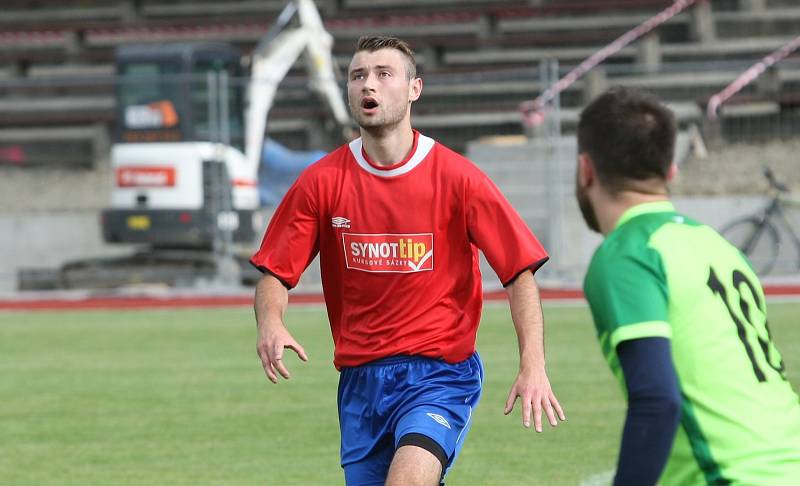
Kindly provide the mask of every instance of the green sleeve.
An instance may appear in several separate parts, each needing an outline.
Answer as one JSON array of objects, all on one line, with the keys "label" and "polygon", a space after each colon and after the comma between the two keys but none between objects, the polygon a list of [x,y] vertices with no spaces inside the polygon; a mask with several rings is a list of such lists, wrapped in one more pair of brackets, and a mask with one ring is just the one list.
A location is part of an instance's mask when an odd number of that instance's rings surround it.
[{"label": "green sleeve", "polygon": [[608,336],[612,349],[621,341],[646,337],[671,337],[671,329],[667,321],[668,301],[668,291],[664,272],[660,256],[654,249],[641,244],[639,248],[617,249],[617,251],[599,251],[593,260],[586,278],[585,292],[591,308],[598,334]]}]

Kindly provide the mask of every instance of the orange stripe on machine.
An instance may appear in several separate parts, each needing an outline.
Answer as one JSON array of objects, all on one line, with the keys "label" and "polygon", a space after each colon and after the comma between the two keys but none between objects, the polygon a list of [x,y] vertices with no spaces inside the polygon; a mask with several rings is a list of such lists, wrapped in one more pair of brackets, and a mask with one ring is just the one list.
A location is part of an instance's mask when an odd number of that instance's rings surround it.
[{"label": "orange stripe on machine", "polygon": [[236,187],[257,187],[257,182],[254,180],[248,179],[244,179],[236,178],[238,179],[233,179],[232,184]]},{"label": "orange stripe on machine", "polygon": [[135,167],[120,167],[116,169],[116,181],[118,187],[171,187],[175,186],[175,168],[171,167],[147,166],[139,166]]}]

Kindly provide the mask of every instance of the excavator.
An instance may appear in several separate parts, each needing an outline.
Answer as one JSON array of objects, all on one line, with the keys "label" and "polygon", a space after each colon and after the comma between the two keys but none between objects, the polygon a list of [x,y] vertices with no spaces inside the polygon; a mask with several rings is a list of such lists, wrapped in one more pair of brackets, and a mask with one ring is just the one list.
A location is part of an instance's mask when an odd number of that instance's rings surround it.
[{"label": "excavator", "polygon": [[235,85],[246,76],[240,53],[231,45],[202,42],[121,46],[116,52],[118,129],[111,151],[112,182],[111,203],[100,215],[103,239],[106,243],[134,245],[137,250],[123,257],[82,259],[64,264],[58,273],[59,288],[109,288],[135,284],[186,285],[201,279],[235,284],[256,277],[246,262],[264,228],[259,195],[259,169],[265,149],[267,119],[280,83],[303,53],[311,90],[323,99],[343,141],[352,127],[331,56],[332,37],[325,29],[313,0],[294,0],[289,2],[250,56],[247,86]]}]

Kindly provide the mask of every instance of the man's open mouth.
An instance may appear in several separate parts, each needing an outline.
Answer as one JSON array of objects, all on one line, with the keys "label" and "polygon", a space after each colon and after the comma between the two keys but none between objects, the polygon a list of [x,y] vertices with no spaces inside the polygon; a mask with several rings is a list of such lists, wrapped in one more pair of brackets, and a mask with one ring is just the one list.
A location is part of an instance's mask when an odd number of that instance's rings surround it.
[{"label": "man's open mouth", "polygon": [[361,103],[361,107],[366,109],[370,109],[375,108],[378,106],[378,102],[371,98],[364,98]]}]

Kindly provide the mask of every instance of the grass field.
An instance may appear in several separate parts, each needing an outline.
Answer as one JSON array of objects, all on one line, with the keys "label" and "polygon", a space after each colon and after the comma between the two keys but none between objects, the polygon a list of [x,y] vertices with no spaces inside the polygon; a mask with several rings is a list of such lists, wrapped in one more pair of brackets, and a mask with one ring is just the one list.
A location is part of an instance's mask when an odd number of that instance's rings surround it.
[{"label": "grass field", "polygon": [[[250,309],[0,313],[0,485],[178,485],[199,484],[334,485],[344,483],[338,463],[338,428],[335,403],[337,374],[332,365],[332,345],[324,313],[317,309],[291,308],[287,324],[311,356],[309,364],[289,358],[293,379],[273,386],[265,378],[255,354],[255,332]],[[474,416],[473,430],[447,483],[451,485],[572,485],[613,468],[624,411],[621,394],[600,356],[587,308],[545,306],[548,366],[552,384],[568,416],[568,421],[539,435],[521,427],[518,408],[513,417],[502,416],[502,407],[517,366],[515,337],[506,307],[487,308],[479,335],[479,349],[486,367],[485,394]],[[770,304],[771,326],[796,390],[800,375],[800,304]]]}]

